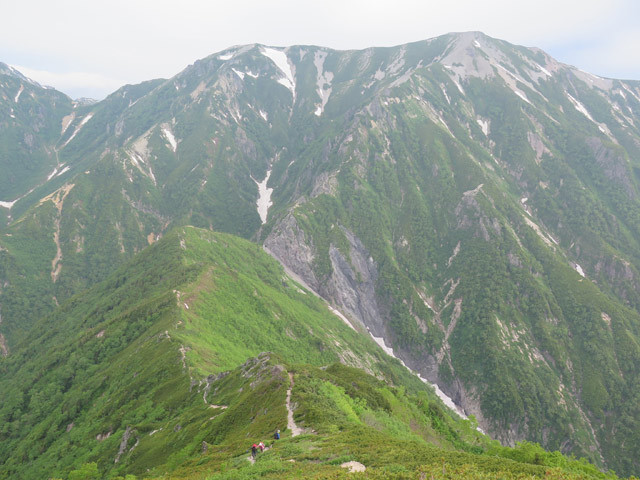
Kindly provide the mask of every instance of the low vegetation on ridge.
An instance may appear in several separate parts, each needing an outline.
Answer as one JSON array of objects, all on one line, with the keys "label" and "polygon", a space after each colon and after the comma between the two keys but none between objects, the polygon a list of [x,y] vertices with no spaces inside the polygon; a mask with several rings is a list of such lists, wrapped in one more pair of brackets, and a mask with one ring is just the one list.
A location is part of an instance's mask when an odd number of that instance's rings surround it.
[{"label": "low vegetation on ridge", "polygon": [[[285,277],[280,266],[253,244],[235,237],[188,227],[174,231],[97,286],[61,306],[51,318],[43,320],[50,328],[35,327],[29,340],[0,362],[1,478],[119,478],[127,475],[139,478],[340,478],[348,473],[340,465],[353,460],[367,466],[362,478],[411,478],[420,472],[468,473],[470,478],[498,478],[490,475],[512,475],[500,478],[538,478],[551,469],[552,478],[614,478],[589,465],[526,443],[515,449],[501,447],[476,430],[474,421],[452,418],[430,388],[327,310],[325,304]],[[290,389],[294,422],[306,433],[293,437],[287,426],[287,393]],[[250,444],[262,440],[270,447],[252,463],[247,460]],[[281,429],[283,438],[273,441],[274,430]]]}]

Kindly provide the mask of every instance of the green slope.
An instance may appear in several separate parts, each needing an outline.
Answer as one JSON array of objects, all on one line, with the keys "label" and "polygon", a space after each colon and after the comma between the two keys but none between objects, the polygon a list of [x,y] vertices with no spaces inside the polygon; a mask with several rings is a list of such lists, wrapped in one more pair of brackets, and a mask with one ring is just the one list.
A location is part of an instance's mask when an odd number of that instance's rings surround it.
[{"label": "green slope", "polygon": [[[12,68],[0,62],[0,202],[12,202],[25,195],[30,189],[42,184],[60,163],[54,146],[61,134],[64,123],[63,118],[71,114],[73,109],[73,101],[64,94],[53,89],[47,89],[28,79]],[[0,207],[4,214],[5,209]]]},{"label": "green slope", "polygon": [[[222,396],[213,375],[236,367],[269,348],[288,364],[301,362],[322,365],[341,361],[362,367],[395,385],[405,384],[410,391],[421,391],[425,399],[434,398],[419,380],[328,311],[325,304],[284,277],[280,266],[256,245],[228,235],[218,234],[189,227],[171,233],[97,286],[59,307],[51,316],[44,318],[10,356],[1,360],[0,398],[2,478],[36,478],[67,473],[73,468],[94,460],[102,471],[114,475],[119,472],[144,473],[147,468],[174,468],[191,457],[203,441],[237,451],[245,441],[247,428],[266,436],[277,425],[286,425],[283,389],[265,385],[261,402],[273,396],[274,410],[264,424],[242,409],[247,400],[234,389]],[[226,415],[227,426],[207,420],[214,410],[208,403],[236,401],[238,412],[230,407]],[[464,425],[445,417],[444,432],[453,436]],[[430,438],[439,438],[431,428]],[[230,438],[223,433],[231,428]]]}]

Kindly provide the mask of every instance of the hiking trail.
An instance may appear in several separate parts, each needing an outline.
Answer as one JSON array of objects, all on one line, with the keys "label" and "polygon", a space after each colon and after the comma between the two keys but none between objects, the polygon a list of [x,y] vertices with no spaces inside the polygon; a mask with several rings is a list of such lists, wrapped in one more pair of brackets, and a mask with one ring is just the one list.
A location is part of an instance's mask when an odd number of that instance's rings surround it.
[{"label": "hiking trail", "polygon": [[290,385],[287,391],[286,406],[288,414],[287,419],[287,427],[292,433],[292,438],[303,433],[303,430],[296,425],[293,416],[293,411],[291,405],[291,395],[294,384],[293,374],[289,372]]}]

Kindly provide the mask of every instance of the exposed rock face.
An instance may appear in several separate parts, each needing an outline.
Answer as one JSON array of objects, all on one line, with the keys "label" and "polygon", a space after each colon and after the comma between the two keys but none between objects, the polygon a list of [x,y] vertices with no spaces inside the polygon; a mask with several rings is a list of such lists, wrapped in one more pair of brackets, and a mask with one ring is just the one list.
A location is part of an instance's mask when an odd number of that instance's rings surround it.
[{"label": "exposed rock face", "polygon": [[332,272],[329,278],[324,282],[319,282],[312,269],[314,255],[314,248],[298,225],[293,215],[289,213],[273,230],[264,243],[266,250],[317,293],[351,318],[351,320],[369,329],[377,336],[385,336],[385,321],[378,304],[375,291],[378,274],[375,262],[360,240],[349,230],[341,228],[349,243],[349,260],[332,244],[329,249]]},{"label": "exposed rock face", "polygon": [[[137,433],[135,429],[134,431],[129,425],[125,431],[117,454],[114,460],[114,463],[118,463],[121,457],[127,450],[128,443],[131,436]],[[134,446],[129,449],[129,451],[133,450],[137,445],[137,441]]]},{"label": "exposed rock face", "polygon": [[285,218],[274,227],[271,233],[264,242],[264,246],[269,253],[295,274],[307,285],[312,289],[318,293],[319,283],[312,269],[314,257],[314,247],[310,240],[306,236],[303,230],[299,227],[293,214],[288,214]]},{"label": "exposed rock face", "polygon": [[343,231],[350,244],[349,261],[344,256],[335,246],[331,245],[329,252],[332,268],[332,273],[325,287],[321,289],[321,294],[327,298],[333,304],[339,306],[341,310],[373,332],[378,337],[385,336],[385,321],[378,305],[375,290],[378,275],[376,263],[362,243],[354,234],[343,227]]},{"label": "exposed rock face", "polygon": [[587,144],[594,154],[597,164],[601,167],[606,177],[619,185],[629,197],[633,199],[637,197],[637,193],[631,183],[630,178],[631,174],[628,163],[621,153],[610,147],[605,146],[602,140],[596,137],[586,139]]}]

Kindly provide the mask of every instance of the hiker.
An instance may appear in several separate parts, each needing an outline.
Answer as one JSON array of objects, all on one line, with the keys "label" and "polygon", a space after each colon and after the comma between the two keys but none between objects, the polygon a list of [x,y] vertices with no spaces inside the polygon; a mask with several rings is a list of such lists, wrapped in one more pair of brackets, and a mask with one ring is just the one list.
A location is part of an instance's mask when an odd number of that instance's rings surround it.
[{"label": "hiker", "polygon": [[261,453],[264,452],[265,448],[265,445],[261,440],[259,444],[258,443],[258,448],[259,448]]},{"label": "hiker", "polygon": [[274,435],[274,439],[277,440],[281,439],[280,438],[280,431],[281,430],[277,429]]},{"label": "hiker", "polygon": [[252,458],[255,459],[257,452],[257,446],[255,443],[252,445],[251,452]]}]

